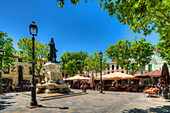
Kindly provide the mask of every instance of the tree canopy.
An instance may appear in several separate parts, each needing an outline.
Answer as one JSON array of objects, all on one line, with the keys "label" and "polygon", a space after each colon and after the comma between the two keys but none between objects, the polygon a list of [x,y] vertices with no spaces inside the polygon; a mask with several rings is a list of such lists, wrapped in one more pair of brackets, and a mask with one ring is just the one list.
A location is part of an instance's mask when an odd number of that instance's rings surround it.
[{"label": "tree canopy", "polygon": [[112,43],[109,47],[109,48],[106,49],[106,56],[111,59],[113,60],[111,61],[116,61],[119,66],[124,67],[125,70],[128,70],[126,71],[127,73],[130,69],[131,59],[129,58],[132,58],[132,54],[131,56],[132,52],[131,49],[130,49],[132,45],[132,42],[128,40],[119,40],[116,44],[112,45]]},{"label": "tree canopy", "polygon": [[[160,34],[161,39],[169,39],[170,37],[168,34],[170,31],[170,1],[168,0],[98,0],[100,8],[101,6],[102,8],[102,10],[108,10],[109,16],[112,17],[114,16],[112,15],[116,15],[117,20],[124,24],[130,26],[130,29],[132,29],[132,32],[137,33],[135,32],[141,33],[142,30],[143,32],[143,34],[146,35],[151,34],[152,31],[155,31]],[[64,6],[64,4],[65,0],[57,0],[55,1],[60,2],[59,5],[62,9]],[[79,0],[71,0],[71,3],[75,5],[76,5],[81,1]],[[83,0],[85,1],[86,4],[87,2],[87,0]]]},{"label": "tree canopy", "polygon": [[158,46],[156,47],[158,47],[157,52],[158,52],[160,57],[161,57],[165,60],[167,61],[168,65],[170,65],[170,41],[168,40],[160,40],[160,42],[158,42]]},{"label": "tree canopy", "polygon": [[14,57],[14,55],[16,52],[15,48],[13,46],[13,42],[12,44],[13,40],[13,39],[9,37],[8,37],[7,33],[5,33],[2,31],[0,31],[0,48],[4,50],[4,55],[2,57],[3,64],[2,62],[3,69],[4,68],[8,65],[13,63],[15,60],[13,57]]},{"label": "tree canopy", "polygon": [[111,61],[116,61],[118,65],[123,66],[128,73],[129,70],[133,71],[131,73],[133,76],[136,72],[137,71],[141,69],[142,67],[143,66],[148,65],[151,60],[150,56],[154,54],[153,51],[155,46],[148,42],[147,43],[145,38],[142,38],[138,41],[136,41],[136,37],[132,42],[128,40],[119,40],[116,44],[112,45],[112,43],[106,51],[106,56],[111,59],[113,60]]},{"label": "tree canopy", "polygon": [[[92,74],[93,74],[93,70],[95,70],[97,74],[97,71],[101,70],[100,69],[100,59],[99,52],[93,52],[93,55],[89,54],[91,55],[85,59],[86,68],[89,70],[92,70]],[[109,64],[107,62],[107,58],[103,58],[103,55],[102,57],[102,68],[104,71],[107,67],[108,69]]]},{"label": "tree canopy", "polygon": [[[169,41],[170,37],[169,32],[170,34],[170,0],[98,0],[99,4],[99,7],[101,7],[103,12],[103,10],[107,10],[109,14],[110,17],[113,17],[113,15],[116,15],[116,19],[121,23],[125,25],[128,25],[130,29],[131,29],[133,33],[143,33],[143,35],[150,35],[153,31],[159,34],[160,40],[162,42],[158,43],[158,48],[162,47],[161,48],[159,52],[162,57],[169,63],[169,55],[170,45],[169,47],[170,42]],[[59,5],[59,7],[63,8],[64,6],[65,0],[56,0],[56,2],[60,2]],[[80,1],[81,0],[70,0],[73,5],[74,3],[75,7]],[[87,4],[87,0],[82,0],[86,2]]]},{"label": "tree canopy", "polygon": [[142,38],[138,41],[136,41],[136,37],[132,43],[131,50],[132,59],[134,59],[134,60],[131,64],[132,69],[132,73],[130,74],[134,75],[136,72],[137,71],[141,69],[141,67],[146,65],[150,63],[149,62],[153,59],[151,57],[154,53],[154,48],[156,47],[149,42],[148,41],[147,43],[145,38]]},{"label": "tree canopy", "polygon": [[71,53],[71,52],[68,51],[65,53],[60,57],[61,59],[62,70],[63,70],[67,71],[65,73],[71,76],[75,76],[74,75],[79,73],[82,74],[84,70],[85,64],[85,60],[88,55],[88,54],[87,52],[83,52],[83,51]]},{"label": "tree canopy", "polygon": [[[47,44],[48,43],[43,44],[38,41],[40,40],[35,40],[35,63],[36,61],[35,68],[35,72],[40,78],[41,81],[41,77],[40,74],[41,70],[43,67],[44,61],[47,61],[48,54],[49,52],[49,48]],[[25,37],[21,38],[23,39],[20,39],[18,43],[17,42],[19,50],[18,53],[24,61],[29,62],[29,63],[32,62],[32,51],[33,53],[32,46],[32,39],[29,39]]]}]

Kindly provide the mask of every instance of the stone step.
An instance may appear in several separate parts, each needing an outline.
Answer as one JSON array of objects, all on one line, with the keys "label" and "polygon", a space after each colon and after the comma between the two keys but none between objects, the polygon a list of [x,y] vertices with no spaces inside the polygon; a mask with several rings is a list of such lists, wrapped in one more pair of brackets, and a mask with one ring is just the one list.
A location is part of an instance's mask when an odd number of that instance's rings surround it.
[{"label": "stone step", "polygon": [[48,100],[57,99],[69,97],[77,96],[81,95],[85,95],[85,93],[73,93],[75,94],[70,94],[69,96],[69,94],[57,96],[55,97],[50,97],[39,99],[40,101],[44,101]]},{"label": "stone step", "polygon": [[[36,94],[37,99],[41,101],[49,100],[54,99],[58,99],[63,98],[76,96],[83,95],[87,94],[88,93],[78,92],[71,92],[67,94],[62,93],[58,93],[44,94],[46,93],[40,94]],[[27,92],[25,93],[21,93],[25,95],[25,96],[29,96],[30,98],[31,94],[29,91],[29,93]]]}]

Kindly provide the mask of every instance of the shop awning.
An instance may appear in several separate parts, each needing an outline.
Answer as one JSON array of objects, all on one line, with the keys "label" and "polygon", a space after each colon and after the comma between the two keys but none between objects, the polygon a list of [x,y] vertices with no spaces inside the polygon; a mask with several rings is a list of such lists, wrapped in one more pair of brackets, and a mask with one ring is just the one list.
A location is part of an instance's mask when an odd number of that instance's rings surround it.
[{"label": "shop awning", "polygon": [[159,70],[155,70],[155,71],[148,72],[140,75],[141,76],[136,76],[139,78],[153,77],[161,77],[161,72],[163,71]]}]

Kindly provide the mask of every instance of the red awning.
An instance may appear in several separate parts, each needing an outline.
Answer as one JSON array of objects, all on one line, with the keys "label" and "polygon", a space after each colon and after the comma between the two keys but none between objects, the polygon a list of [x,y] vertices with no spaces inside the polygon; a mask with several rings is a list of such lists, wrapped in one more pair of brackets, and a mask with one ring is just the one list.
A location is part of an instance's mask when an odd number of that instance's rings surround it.
[{"label": "red awning", "polygon": [[154,70],[156,71],[152,71],[147,73],[142,74],[139,76],[136,77],[148,77],[146,76],[151,77],[161,77],[161,74],[162,70]]}]

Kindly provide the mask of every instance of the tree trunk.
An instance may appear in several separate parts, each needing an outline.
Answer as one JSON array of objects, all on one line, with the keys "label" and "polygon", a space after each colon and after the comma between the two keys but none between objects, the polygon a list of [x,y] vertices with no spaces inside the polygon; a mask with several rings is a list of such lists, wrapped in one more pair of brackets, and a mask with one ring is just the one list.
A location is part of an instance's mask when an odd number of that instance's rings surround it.
[{"label": "tree trunk", "polygon": [[92,87],[94,84],[94,74],[92,69],[92,75],[90,77],[90,83]]},{"label": "tree trunk", "polygon": [[42,78],[39,72],[38,75],[38,76],[40,80],[40,84],[42,82]]},{"label": "tree trunk", "polygon": [[126,74],[128,74],[129,70],[126,70]]},{"label": "tree trunk", "polygon": [[134,69],[131,73],[131,75],[134,75]]},{"label": "tree trunk", "polygon": [[87,78],[87,73],[88,71],[86,69],[86,76]]},{"label": "tree trunk", "polygon": [[96,78],[97,76],[97,69],[96,71]]},{"label": "tree trunk", "polygon": [[86,72],[88,72],[87,77],[89,74],[89,70]]}]

